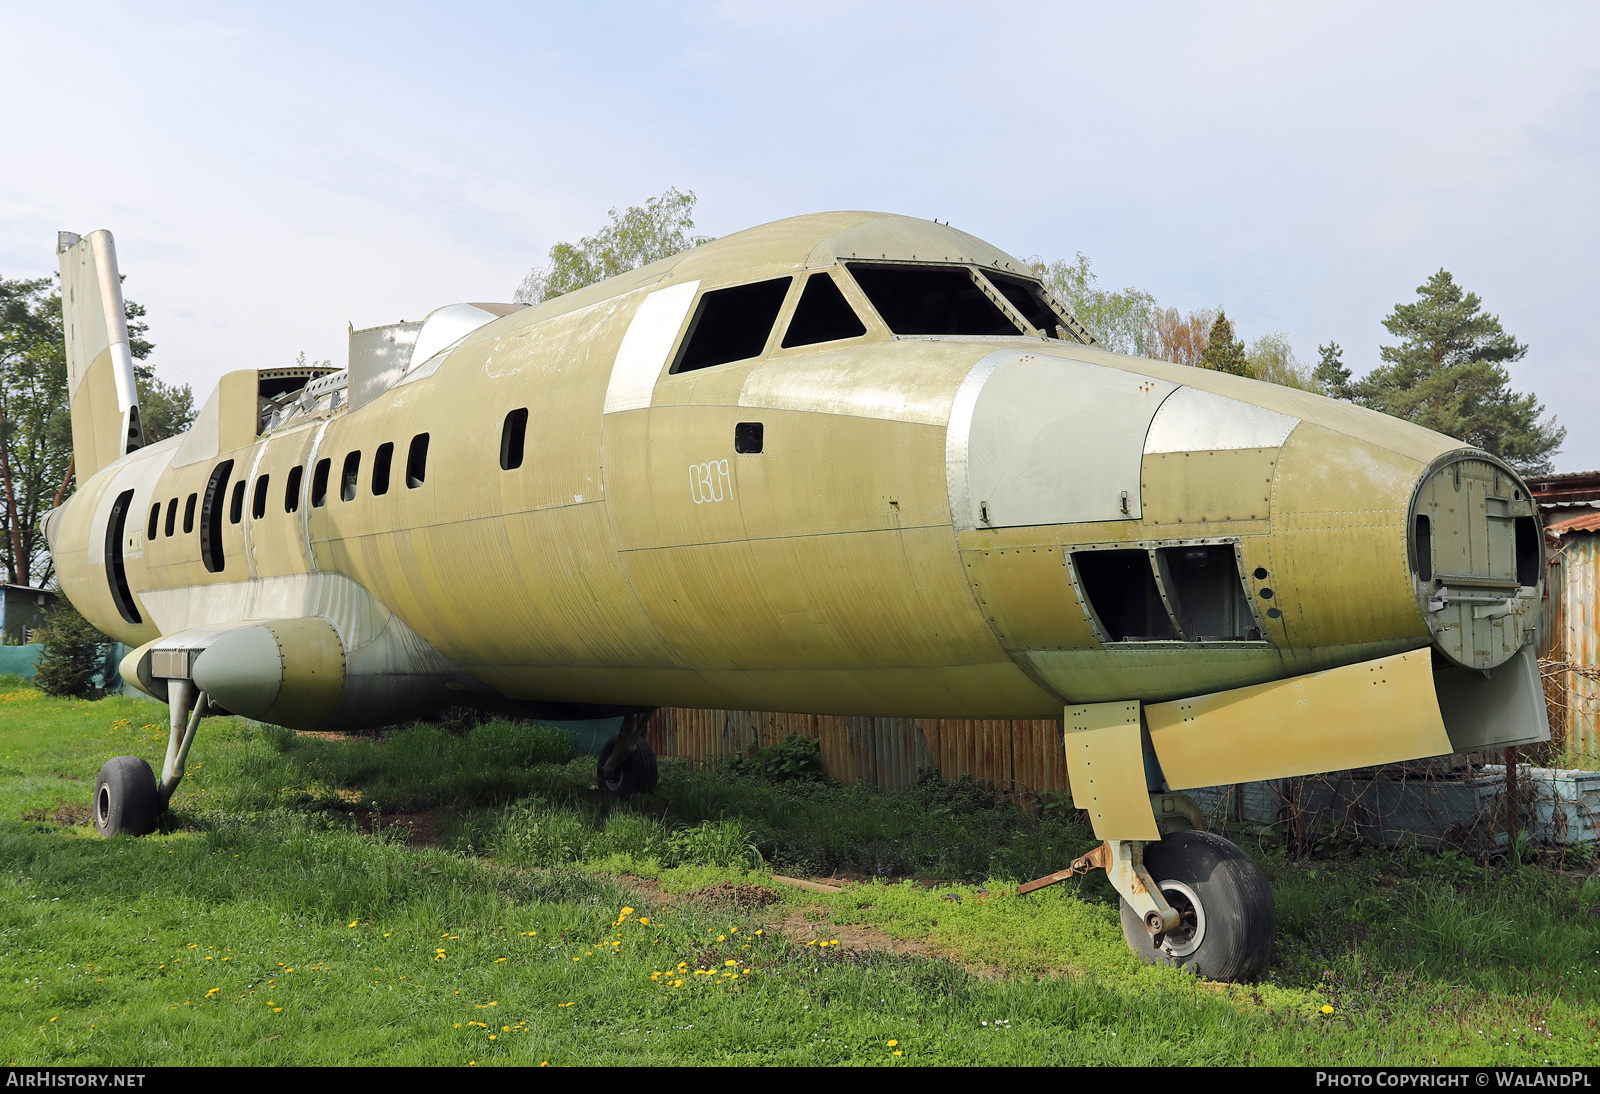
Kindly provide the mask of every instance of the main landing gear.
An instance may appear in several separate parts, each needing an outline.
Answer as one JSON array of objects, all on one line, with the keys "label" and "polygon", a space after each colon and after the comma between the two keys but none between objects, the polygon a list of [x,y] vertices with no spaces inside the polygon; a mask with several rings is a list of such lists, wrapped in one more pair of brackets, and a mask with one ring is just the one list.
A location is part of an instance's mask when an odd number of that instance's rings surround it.
[{"label": "main landing gear", "polygon": [[1191,827],[1165,831],[1159,841],[1109,840],[1057,873],[1019,887],[1018,896],[1096,869],[1104,869],[1121,897],[1121,924],[1128,947],[1146,963],[1184,968],[1213,980],[1244,983],[1260,979],[1270,958],[1276,931],[1276,915],[1270,884],[1251,858],[1232,842],[1203,830],[1199,810],[1185,797],[1168,794],[1159,797],[1181,800],[1181,810]]},{"label": "main landing gear", "polygon": [[654,710],[624,716],[618,734],[603,745],[597,763],[597,784],[620,797],[653,791],[658,783],[658,766],[654,751],[644,734]]},{"label": "main landing gear", "polygon": [[185,771],[186,761],[201,719],[210,710],[211,702],[206,693],[196,691],[190,679],[167,680],[170,718],[169,739],[161,780],[158,784],[148,763],[138,756],[120,756],[107,761],[98,774],[94,793],[93,820],[96,833],[103,836],[148,834],[155,829],[158,818],[165,810]]}]

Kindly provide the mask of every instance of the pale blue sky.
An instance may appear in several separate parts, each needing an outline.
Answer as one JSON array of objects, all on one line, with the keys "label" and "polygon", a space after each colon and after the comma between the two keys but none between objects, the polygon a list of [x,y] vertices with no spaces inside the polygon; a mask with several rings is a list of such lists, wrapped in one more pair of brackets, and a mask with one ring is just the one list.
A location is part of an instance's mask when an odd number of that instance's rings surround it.
[{"label": "pale blue sky", "polygon": [[1140,286],[1179,308],[1224,305],[1246,337],[1282,329],[1303,359],[1332,338],[1358,373],[1376,363],[1384,315],[1442,265],[1532,349],[1512,370],[1515,387],[1535,390],[1570,432],[1558,470],[1600,468],[1595,301],[1600,128],[1600,9],[1582,5],[1286,4],[869,4],[299,5],[0,3],[0,92],[9,108],[0,158],[0,276],[50,273],[56,229],[114,231],[130,296],[148,305],[158,371],[205,394],[226,369],[290,364],[298,351],[343,363],[346,328],[414,318],[447,302],[506,298],[555,241],[593,232],[611,207],[640,203],[671,185],[699,194],[698,229],[713,236],[801,212],[859,207],[941,218],[1021,256],[1088,254],[1107,284]]}]

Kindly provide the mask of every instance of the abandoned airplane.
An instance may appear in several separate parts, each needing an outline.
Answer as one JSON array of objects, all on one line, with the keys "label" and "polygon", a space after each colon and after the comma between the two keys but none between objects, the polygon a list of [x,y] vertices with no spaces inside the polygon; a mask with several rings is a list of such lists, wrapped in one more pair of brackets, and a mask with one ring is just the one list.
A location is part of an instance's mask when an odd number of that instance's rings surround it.
[{"label": "abandoned airplane", "polygon": [[1265,968],[1276,926],[1270,887],[1249,857],[1205,827],[1185,788],[1306,774],[1548,739],[1532,642],[1543,574],[1542,535],[1525,484],[1499,459],[1423,428],[1308,392],[1106,351],[1020,260],[945,224],[848,211],[799,217],[744,231],[537,306],[455,303],[418,321],[352,332],[346,369],[245,369],[225,374],[186,435],[144,445],[112,239],[105,231],[59,239],[78,490],[44,522],[64,591],[98,628],[131,646],[123,676],[170,706],[170,740],[161,780],[136,756],[108,761],[96,784],[94,818],[102,834],[150,832],[177,784],[202,717],[222,711],[307,730],[383,725],[458,703],[563,717],[626,715],[598,769],[618,792],[651,789],[656,764],[640,722],[660,705],[870,715],[1061,718],[1073,797],[1104,844],[1059,875],[1103,867],[1123,897],[1124,934],[1137,953],[1221,979],[1252,979]]}]

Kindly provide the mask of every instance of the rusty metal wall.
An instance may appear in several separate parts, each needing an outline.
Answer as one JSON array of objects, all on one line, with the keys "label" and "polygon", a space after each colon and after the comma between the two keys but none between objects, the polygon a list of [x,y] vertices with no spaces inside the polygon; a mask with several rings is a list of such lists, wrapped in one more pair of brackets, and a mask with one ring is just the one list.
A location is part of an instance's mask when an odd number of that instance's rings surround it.
[{"label": "rusty metal wall", "polygon": [[1550,583],[1552,592],[1549,615],[1549,653],[1543,670],[1553,729],[1573,753],[1600,755],[1600,534],[1577,530],[1563,536],[1559,553],[1551,560]]},{"label": "rusty metal wall", "polygon": [[1069,791],[1060,720],[980,720],[853,717],[673,708],[662,708],[652,720],[647,735],[659,755],[681,757],[697,763],[744,754],[751,749],[771,746],[795,732],[818,741],[826,772],[848,784],[867,781],[887,790],[914,784],[920,770],[933,769],[950,781],[968,774],[1020,804],[1029,805],[1038,794]]}]

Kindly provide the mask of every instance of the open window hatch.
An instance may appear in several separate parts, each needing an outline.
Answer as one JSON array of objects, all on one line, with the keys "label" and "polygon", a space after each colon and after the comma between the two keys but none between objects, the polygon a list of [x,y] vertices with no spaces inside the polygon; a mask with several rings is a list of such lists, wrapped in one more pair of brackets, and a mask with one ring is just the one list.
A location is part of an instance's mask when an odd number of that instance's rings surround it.
[{"label": "open window hatch", "polygon": [[1104,643],[1184,642],[1188,643],[1257,642],[1264,640],[1240,571],[1235,546],[1231,543],[1198,543],[1148,548],[1116,548],[1074,552],[1071,556],[1081,594],[1088,600]]}]

